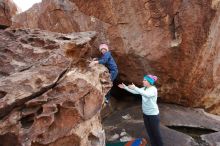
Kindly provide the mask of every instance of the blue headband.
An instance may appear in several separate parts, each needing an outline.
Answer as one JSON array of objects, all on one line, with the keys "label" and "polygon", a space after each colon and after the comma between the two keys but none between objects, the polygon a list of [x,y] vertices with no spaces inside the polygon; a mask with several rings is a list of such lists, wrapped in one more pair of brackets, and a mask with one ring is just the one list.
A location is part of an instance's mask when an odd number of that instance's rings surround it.
[{"label": "blue headband", "polygon": [[146,80],[152,85],[154,85],[154,81],[155,83],[154,79],[150,78],[149,76],[145,75],[144,78],[144,80]]}]

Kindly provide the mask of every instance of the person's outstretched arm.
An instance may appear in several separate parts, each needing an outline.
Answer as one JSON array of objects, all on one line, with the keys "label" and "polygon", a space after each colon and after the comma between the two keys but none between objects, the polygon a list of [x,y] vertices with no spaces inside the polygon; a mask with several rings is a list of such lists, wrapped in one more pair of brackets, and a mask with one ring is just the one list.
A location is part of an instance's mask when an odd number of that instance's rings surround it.
[{"label": "person's outstretched arm", "polygon": [[144,89],[144,88],[145,87],[141,88],[136,87],[132,82],[132,85],[129,85],[129,88],[133,90],[139,94],[143,96],[148,97],[148,98],[151,97],[155,96],[155,92],[152,90],[146,92]]},{"label": "person's outstretched arm", "polygon": [[153,90],[147,92],[143,89],[145,88],[139,88],[135,86],[133,89],[135,91],[139,94],[141,94],[143,96],[147,97],[151,97],[155,96],[155,92],[151,91]]},{"label": "person's outstretched arm", "polygon": [[123,83],[121,84],[119,84],[118,87],[122,89],[124,89],[129,92],[135,94],[140,94],[138,92],[132,89],[128,88],[128,86],[127,86]]},{"label": "person's outstretched arm", "polygon": [[109,53],[105,53],[102,57],[98,59],[94,59],[90,62],[89,66],[91,67],[96,64],[103,64],[103,65],[107,63],[108,59],[110,56],[109,57],[110,54]]}]

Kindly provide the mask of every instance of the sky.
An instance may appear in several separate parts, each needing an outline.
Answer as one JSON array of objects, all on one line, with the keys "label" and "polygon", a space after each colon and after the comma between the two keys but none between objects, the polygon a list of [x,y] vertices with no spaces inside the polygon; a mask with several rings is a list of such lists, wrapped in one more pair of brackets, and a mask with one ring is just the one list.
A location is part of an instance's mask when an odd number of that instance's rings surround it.
[{"label": "sky", "polygon": [[33,4],[41,2],[41,0],[13,0],[20,9],[21,7],[22,12],[25,11],[30,8]]}]

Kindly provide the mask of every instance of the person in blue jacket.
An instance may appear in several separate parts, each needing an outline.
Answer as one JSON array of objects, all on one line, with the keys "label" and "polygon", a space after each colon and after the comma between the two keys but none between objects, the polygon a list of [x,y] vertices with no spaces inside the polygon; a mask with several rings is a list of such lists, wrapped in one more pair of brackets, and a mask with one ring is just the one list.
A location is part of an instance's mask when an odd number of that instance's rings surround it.
[{"label": "person in blue jacket", "polygon": [[[108,45],[104,44],[102,44],[99,46],[99,50],[102,54],[101,58],[98,58],[98,60],[94,60],[90,63],[90,67],[91,66],[95,64],[101,64],[105,65],[108,69],[110,73],[110,77],[112,82],[115,80],[118,74],[118,69],[115,61],[111,54],[111,52],[109,50]],[[108,103],[111,95],[110,94],[111,90],[108,90],[110,91],[106,94],[105,99],[105,103]]]}]

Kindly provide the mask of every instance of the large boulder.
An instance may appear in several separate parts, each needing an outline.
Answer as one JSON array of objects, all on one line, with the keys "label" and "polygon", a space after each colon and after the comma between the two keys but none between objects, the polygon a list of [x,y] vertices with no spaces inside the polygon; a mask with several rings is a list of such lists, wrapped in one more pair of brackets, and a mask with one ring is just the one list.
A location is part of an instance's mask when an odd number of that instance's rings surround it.
[{"label": "large boulder", "polygon": [[[39,28],[44,30],[48,30],[54,32],[59,32],[63,33],[76,32],[84,31],[95,30],[95,28],[100,27],[97,23],[101,23],[102,22],[94,17],[92,17],[88,16],[83,13],[79,11],[78,7],[73,3],[67,0],[44,0],[40,3],[37,3],[33,5],[33,7],[26,11],[22,13],[13,18],[13,26],[11,27],[20,28]],[[99,29],[103,29],[105,28],[101,28]]]},{"label": "large boulder", "polygon": [[175,103],[187,106],[191,106],[204,107],[209,111],[216,114],[220,114],[219,103],[220,78],[219,53],[219,37],[220,33],[219,26],[220,13],[219,0],[203,0],[187,0],[183,1],[179,0],[166,0],[154,1],[144,0],[140,1],[132,0],[128,1],[122,0],[113,0],[115,1],[105,0],[89,1],[83,0],[45,0],[40,4],[36,5],[28,11],[17,16],[14,20],[13,27],[25,27],[45,29],[51,31],[64,32],[96,30],[98,34],[97,40],[95,46],[102,42],[109,43],[114,56],[119,67],[119,80],[122,81],[132,82],[136,84],[141,85],[142,78],[145,73],[151,73],[156,74],[159,78],[158,82],[161,100],[165,102]]},{"label": "large boulder", "polygon": [[112,85],[107,68],[101,65],[92,67],[88,67],[91,47],[90,43],[95,36],[96,32],[84,32],[65,35],[58,33],[54,33],[45,31],[26,29],[11,29],[13,30],[0,31],[0,50],[1,54],[0,59],[1,69],[0,76],[0,145],[11,145],[38,146],[43,145],[58,146],[62,145],[89,146],[101,146],[105,145],[105,136],[100,119],[100,112],[102,105],[104,96]]},{"label": "large boulder", "polygon": [[18,9],[14,2],[11,0],[0,0],[0,29],[3,29],[8,27],[11,26],[12,20],[11,22],[11,18],[18,12]]}]

